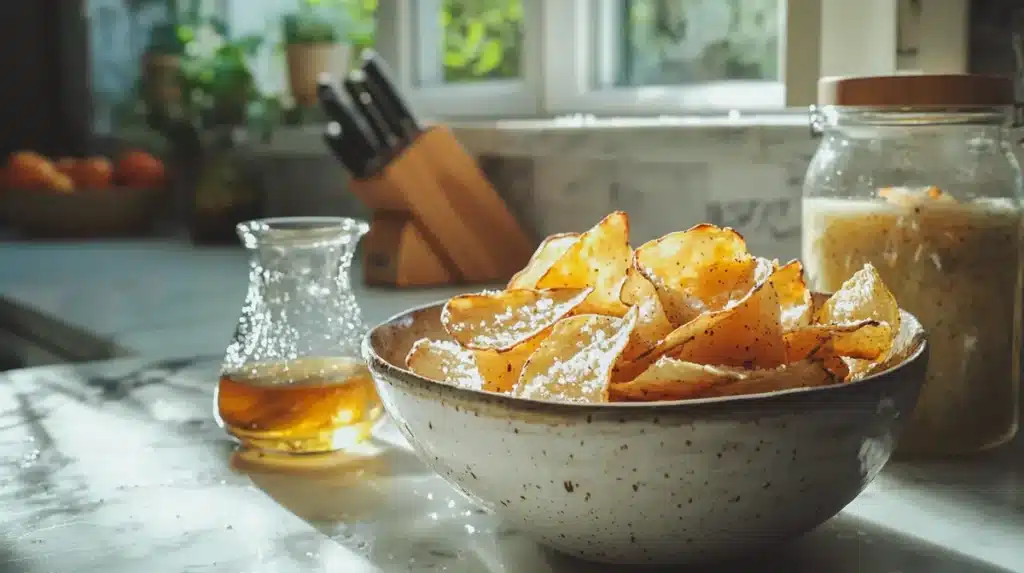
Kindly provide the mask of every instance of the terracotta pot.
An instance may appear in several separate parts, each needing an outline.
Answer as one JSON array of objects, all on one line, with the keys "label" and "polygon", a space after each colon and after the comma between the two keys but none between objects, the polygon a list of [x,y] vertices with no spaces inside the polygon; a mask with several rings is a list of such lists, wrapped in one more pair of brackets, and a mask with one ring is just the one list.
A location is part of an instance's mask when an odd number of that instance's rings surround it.
[{"label": "terracotta pot", "polygon": [[145,54],[142,63],[142,76],[146,99],[150,104],[165,107],[172,106],[180,103],[182,98],[180,75],[181,69],[181,60],[177,55],[157,54]]},{"label": "terracotta pot", "polygon": [[317,104],[317,96],[316,92],[318,75],[325,72],[335,75],[341,75],[347,72],[351,47],[346,44],[298,44],[286,46],[286,57],[290,89],[297,105],[302,106],[312,106]]}]

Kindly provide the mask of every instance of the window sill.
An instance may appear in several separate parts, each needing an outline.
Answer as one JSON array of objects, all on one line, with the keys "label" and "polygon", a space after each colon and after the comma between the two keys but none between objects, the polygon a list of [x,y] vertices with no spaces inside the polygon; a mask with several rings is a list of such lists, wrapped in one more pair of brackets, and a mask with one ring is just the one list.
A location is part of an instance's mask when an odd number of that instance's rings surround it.
[{"label": "window sill", "polygon": [[[680,153],[703,155],[708,152],[716,154],[720,146],[752,145],[756,147],[765,142],[802,141],[799,145],[805,147],[810,143],[809,122],[806,110],[775,114],[739,114],[708,116],[669,116],[645,118],[597,118],[582,115],[546,120],[514,120],[455,122],[448,124],[461,142],[475,154],[534,157],[556,154],[574,157],[631,159],[658,161],[679,159]],[[322,127],[313,125],[277,129],[269,142],[254,144],[252,150],[255,155],[286,156],[321,156],[327,153],[322,140]]]}]

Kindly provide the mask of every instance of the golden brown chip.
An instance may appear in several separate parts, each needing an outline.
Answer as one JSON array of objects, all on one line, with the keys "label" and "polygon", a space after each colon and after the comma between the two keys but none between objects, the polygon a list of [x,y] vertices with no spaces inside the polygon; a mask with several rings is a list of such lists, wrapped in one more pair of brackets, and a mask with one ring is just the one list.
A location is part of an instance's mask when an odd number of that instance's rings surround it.
[{"label": "golden brown chip", "polygon": [[895,298],[885,285],[874,266],[866,263],[863,268],[852,275],[822,306],[815,314],[813,322],[817,324],[847,324],[865,320],[874,320],[887,323],[894,334],[899,331],[900,319],[900,312]]},{"label": "golden brown chip", "polygon": [[414,344],[406,359],[406,364],[410,371],[433,380],[469,389],[506,393],[510,392],[516,384],[526,361],[540,344],[544,337],[540,335],[533,338],[508,351],[500,352],[489,350],[472,350],[461,347],[458,343],[451,341],[421,339]]},{"label": "golden brown chip", "polygon": [[484,389],[484,381],[478,370],[473,351],[463,348],[457,342],[426,339],[421,339],[414,344],[406,358],[406,367],[414,373],[432,380],[460,387],[477,390]]},{"label": "golden brown chip", "polygon": [[777,269],[771,276],[771,283],[779,297],[779,302],[781,309],[781,322],[783,331],[787,332],[809,324],[811,320],[812,310],[812,299],[810,291],[807,287],[804,279],[803,266],[800,261],[795,260]]},{"label": "golden brown chip", "polygon": [[853,323],[828,325],[808,325],[784,334],[787,351],[787,362],[793,362],[810,357],[841,356],[860,359],[875,360],[883,356],[892,343],[892,334],[889,325],[873,320],[864,320]]},{"label": "golden brown chip", "polygon": [[739,367],[748,369],[776,367],[786,362],[786,349],[780,322],[780,309],[777,295],[768,280],[763,280],[741,300],[722,310],[702,314],[693,320],[673,330],[651,350],[630,361],[621,360],[615,367],[612,380],[616,383],[627,382],[637,377],[662,356],[669,356],[696,363]]},{"label": "golden brown chip", "polygon": [[846,359],[842,357],[833,355],[827,355],[814,360],[820,361],[821,365],[832,374],[835,381],[840,382],[850,380],[851,371]]},{"label": "golden brown chip", "polygon": [[514,275],[506,286],[506,290],[521,289],[533,289],[537,287],[537,283],[558,259],[562,257],[565,253],[581,236],[577,233],[563,233],[549,236],[540,244],[525,267]]},{"label": "golden brown chip", "polygon": [[628,308],[619,301],[619,287],[631,263],[632,250],[629,244],[629,223],[627,214],[618,210],[607,216],[595,226],[582,234],[544,274],[537,284],[537,288],[575,288],[592,287],[593,291],[575,313],[595,313],[622,317]]},{"label": "golden brown chip", "polygon": [[669,357],[662,357],[633,381],[621,384],[613,384],[609,390],[612,400],[641,401],[666,400],[679,400],[766,393],[791,389],[826,385],[836,383],[837,379],[820,361],[806,360],[770,369],[749,370],[720,366],[702,365]]},{"label": "golden brown chip", "polygon": [[449,300],[442,310],[441,321],[447,332],[464,347],[481,350],[507,351],[546,330],[581,304],[593,290],[588,288],[559,288],[542,290],[510,290],[457,296]]},{"label": "golden brown chip", "polygon": [[527,362],[514,391],[515,396],[522,398],[578,403],[600,403],[608,401],[608,386],[613,365],[624,348],[636,323],[637,311],[634,306],[621,318],[593,314],[577,315],[559,321]]},{"label": "golden brown chip", "polygon": [[703,313],[716,311],[745,296],[757,282],[756,272],[757,262],[748,252],[744,239],[732,229],[703,224],[685,231],[672,233],[642,245],[634,252],[634,266],[655,286],[667,316],[674,326],[683,325]]},{"label": "golden brown chip", "polygon": [[[844,325],[873,320],[878,324],[858,330],[848,336],[840,337],[843,343],[835,349],[836,356],[844,356],[852,378],[857,378],[874,369],[877,364],[885,361],[894,346],[893,342],[900,330],[900,312],[894,296],[885,285],[874,266],[867,264],[853,275],[815,312],[813,323],[824,325]],[[860,359],[872,355],[876,358]]]},{"label": "golden brown chip", "polygon": [[829,385],[841,382],[821,361],[813,360],[805,360],[781,366],[773,369],[752,371],[744,379],[711,386],[701,392],[699,397],[714,397],[735,396],[768,393],[801,388],[808,388]]},{"label": "golden brown chip", "polygon": [[681,400],[699,397],[701,392],[714,385],[743,379],[745,373],[732,368],[703,365],[663,356],[636,378],[629,382],[613,384],[609,387],[610,396],[613,401],[642,401]]},{"label": "golden brown chip", "polygon": [[669,352],[675,357],[696,363],[763,369],[775,367],[786,363],[786,349],[781,328],[779,299],[770,281],[760,284],[736,305],[716,312],[703,315],[681,328],[682,332],[673,335],[682,342]]},{"label": "golden brown chip", "polygon": [[634,268],[630,267],[620,289],[620,301],[627,306],[635,306],[638,310],[637,324],[621,357],[622,361],[631,361],[656,347],[659,342],[672,331],[673,327],[666,316],[654,286]]},{"label": "golden brown chip", "polygon": [[484,389],[495,392],[508,393],[512,391],[517,383],[526,362],[546,337],[545,332],[541,334],[523,342],[511,349],[503,352],[488,350],[481,350],[473,351],[476,359],[476,364],[480,374],[484,381]]}]

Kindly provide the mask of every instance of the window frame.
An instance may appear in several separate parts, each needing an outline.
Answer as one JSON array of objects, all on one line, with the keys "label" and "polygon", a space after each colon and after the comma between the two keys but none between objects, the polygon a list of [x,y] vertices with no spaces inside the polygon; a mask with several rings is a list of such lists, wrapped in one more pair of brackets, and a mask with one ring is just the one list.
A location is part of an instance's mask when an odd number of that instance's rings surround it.
[{"label": "window frame", "polygon": [[[594,60],[615,61],[614,45],[598,45],[594,31],[614,29],[615,0],[524,1],[524,80],[520,82],[483,82],[473,85],[419,87],[417,73],[429,66],[439,70],[439,50],[431,50],[429,26],[436,25],[440,0],[380,0],[378,11],[378,39],[379,50],[395,65],[401,85],[417,110],[427,116],[448,119],[488,119],[590,114],[606,116],[715,115],[732,112],[777,114],[814,104],[819,77],[838,75],[884,75],[898,72],[897,52],[899,0],[780,0],[784,27],[780,45],[780,82],[738,81],[718,82],[696,86],[593,89],[593,72],[608,74]],[[967,0],[945,0],[941,8],[936,3],[922,2],[917,73],[958,73],[967,72]]]},{"label": "window frame", "polygon": [[[595,59],[615,62],[615,45],[599,46],[594,34],[598,26],[613,30],[616,0],[588,0],[524,1],[524,32],[523,79],[514,81],[492,81],[455,85],[420,85],[432,77],[426,70],[439,70],[442,55],[435,37],[441,0],[379,0],[377,15],[377,50],[390,62],[399,85],[418,114],[432,120],[483,120],[549,117],[579,114],[609,116],[719,115],[737,111],[748,114],[793,112],[815,103],[818,78],[833,75],[898,73],[897,53],[899,2],[904,0],[781,0],[785,34],[780,42],[780,82],[722,82],[698,86],[592,89]],[[919,44],[914,72],[923,73],[958,73],[967,72],[968,0],[945,0],[941,9],[934,3],[922,2],[919,26]],[[776,93],[763,96],[766,87]]]}]

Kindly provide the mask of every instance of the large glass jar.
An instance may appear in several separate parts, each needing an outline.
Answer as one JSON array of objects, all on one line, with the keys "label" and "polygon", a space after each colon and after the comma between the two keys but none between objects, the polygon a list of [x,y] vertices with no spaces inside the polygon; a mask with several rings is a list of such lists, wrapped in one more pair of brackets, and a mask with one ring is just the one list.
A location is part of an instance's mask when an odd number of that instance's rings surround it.
[{"label": "large glass jar", "polygon": [[803,205],[803,259],[813,289],[831,293],[866,263],[874,264],[902,307],[916,315],[926,329],[931,348],[926,384],[899,446],[902,454],[951,455],[976,452],[1008,442],[1016,434],[1019,411],[1021,280],[1021,221],[1022,177],[1008,132],[1015,107],[1012,80],[987,75],[824,78],[819,85],[819,106],[812,111],[812,128],[823,136],[805,179]]}]

